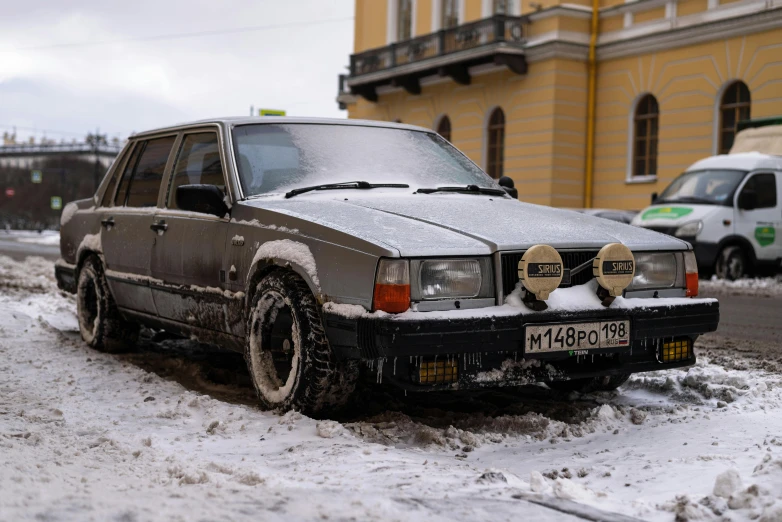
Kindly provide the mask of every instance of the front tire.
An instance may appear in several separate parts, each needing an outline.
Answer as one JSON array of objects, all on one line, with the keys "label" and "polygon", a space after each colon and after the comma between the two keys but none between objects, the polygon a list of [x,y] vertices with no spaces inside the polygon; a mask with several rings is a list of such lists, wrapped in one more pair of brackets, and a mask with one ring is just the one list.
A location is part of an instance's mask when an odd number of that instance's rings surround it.
[{"label": "front tire", "polygon": [[92,348],[102,352],[115,353],[122,351],[135,344],[138,338],[139,326],[124,320],[117,309],[105,279],[100,260],[92,254],[83,263],[79,271],[77,286],[77,312],[80,332],[83,340]]},{"label": "front tire", "polygon": [[279,270],[267,276],[258,284],[249,313],[245,349],[245,357],[250,375],[263,408],[285,411],[294,409],[308,415],[313,415],[342,406],[346,403],[355,386],[358,374],[357,361],[336,361],[329,345],[315,299],[303,279],[288,270]]},{"label": "front tire", "polygon": [[738,246],[727,246],[721,250],[717,258],[715,266],[715,273],[719,279],[727,279],[732,281],[740,279],[748,275],[749,271],[748,257],[742,248]]}]

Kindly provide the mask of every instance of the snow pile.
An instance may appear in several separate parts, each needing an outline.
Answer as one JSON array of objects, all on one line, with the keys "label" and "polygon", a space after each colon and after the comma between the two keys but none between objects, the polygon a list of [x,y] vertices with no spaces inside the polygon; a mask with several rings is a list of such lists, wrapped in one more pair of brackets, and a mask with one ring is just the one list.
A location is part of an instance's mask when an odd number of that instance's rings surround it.
[{"label": "snow pile", "polygon": [[782,274],[775,277],[757,278],[748,278],[731,281],[724,279],[717,279],[715,275],[709,280],[701,280],[699,284],[701,293],[707,293],[711,295],[742,295],[767,297],[778,296],[782,296]]},{"label": "snow pile", "polygon": [[696,365],[685,370],[671,370],[634,374],[623,387],[626,390],[641,390],[665,396],[674,402],[723,408],[734,403],[742,409],[753,408],[754,398],[763,397],[766,402],[776,406],[782,404],[782,380],[779,375],[759,370],[751,372],[724,368],[710,363],[707,357],[701,356]]},{"label": "snow pile", "polygon": [[[251,265],[251,271],[260,260],[270,259],[274,259],[283,261],[297,265],[305,271],[315,286],[319,289],[320,287],[315,260],[308,246],[302,243],[286,239],[282,240],[270,241],[261,245],[256,252]],[[251,280],[251,274],[248,274],[247,280]]]},{"label": "snow pile", "polygon": [[11,290],[21,290],[32,293],[42,293],[56,290],[56,281],[54,277],[54,268],[51,262],[40,257],[28,257],[23,265],[6,256],[0,256],[0,290],[6,291]]}]

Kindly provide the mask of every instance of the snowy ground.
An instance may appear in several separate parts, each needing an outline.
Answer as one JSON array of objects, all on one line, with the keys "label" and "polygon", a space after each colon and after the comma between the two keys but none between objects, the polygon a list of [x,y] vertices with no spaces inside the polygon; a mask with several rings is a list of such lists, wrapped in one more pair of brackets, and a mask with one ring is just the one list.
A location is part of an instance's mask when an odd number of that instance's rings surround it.
[{"label": "snowy ground", "polygon": [[770,277],[748,278],[733,281],[717,279],[715,275],[709,280],[700,280],[700,290],[714,296],[747,295],[751,296],[768,297],[782,296],[782,274],[775,277]]},{"label": "snowy ground", "polygon": [[699,365],[689,370],[637,375],[618,392],[566,397],[542,388],[474,394],[429,394],[407,398],[391,390],[365,391],[355,409],[335,421],[316,421],[292,412],[282,416],[256,409],[241,358],[186,341],[142,342],[136,353],[113,356],[88,350],[77,335],[73,299],[54,288],[51,262],[31,258],[22,264],[0,256],[0,418],[0,520],[294,520],[298,519],[363,520],[577,520],[543,505],[578,512],[572,501],[604,511],[596,520],[611,512],[648,520],[782,520],[782,356],[727,337],[709,336],[698,343]]}]

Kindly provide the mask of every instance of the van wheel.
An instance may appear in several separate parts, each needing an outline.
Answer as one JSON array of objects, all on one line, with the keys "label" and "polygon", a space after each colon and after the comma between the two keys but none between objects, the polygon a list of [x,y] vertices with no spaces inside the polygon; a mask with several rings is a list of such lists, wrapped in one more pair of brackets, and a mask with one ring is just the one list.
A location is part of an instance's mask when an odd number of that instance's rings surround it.
[{"label": "van wheel", "polygon": [[294,409],[308,415],[314,415],[343,406],[355,388],[359,367],[356,361],[335,361],[326,336],[316,302],[304,280],[293,272],[280,270],[268,275],[258,284],[249,313],[245,349],[245,357],[251,378],[263,408],[285,411]]},{"label": "van wheel", "polygon": [[587,393],[598,391],[613,391],[617,389],[629,379],[630,374],[619,374],[600,377],[575,379],[563,381],[555,381],[546,383],[550,388],[557,391]]},{"label": "van wheel", "polygon": [[727,246],[721,250],[717,258],[715,266],[715,273],[717,277],[721,279],[736,280],[748,275],[748,259],[743,249],[738,246]]},{"label": "van wheel", "polygon": [[91,255],[83,263],[79,271],[77,286],[77,312],[80,332],[83,340],[91,347],[102,352],[115,353],[123,351],[136,344],[139,332],[139,325],[124,320],[117,309],[105,279],[101,263],[96,256]]}]

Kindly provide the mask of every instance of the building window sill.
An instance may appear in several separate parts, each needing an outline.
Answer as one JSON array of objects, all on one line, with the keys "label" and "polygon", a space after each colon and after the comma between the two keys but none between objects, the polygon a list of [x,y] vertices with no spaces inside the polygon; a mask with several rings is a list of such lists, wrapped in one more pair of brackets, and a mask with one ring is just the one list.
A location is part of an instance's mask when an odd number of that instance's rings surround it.
[{"label": "building window sill", "polygon": [[657,175],[648,175],[646,176],[631,176],[626,179],[626,184],[636,184],[653,183],[657,182]]}]

